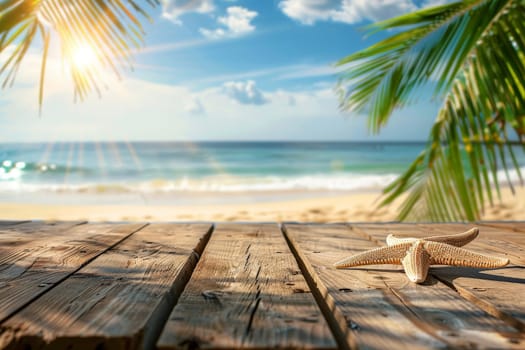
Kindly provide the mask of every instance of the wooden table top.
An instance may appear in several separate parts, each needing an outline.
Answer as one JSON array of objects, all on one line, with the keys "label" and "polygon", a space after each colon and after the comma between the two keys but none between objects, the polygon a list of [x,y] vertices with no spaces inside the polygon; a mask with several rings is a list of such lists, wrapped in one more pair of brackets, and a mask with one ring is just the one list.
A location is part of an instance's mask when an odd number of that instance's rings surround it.
[{"label": "wooden table top", "polygon": [[399,265],[367,266],[342,270],[333,269],[333,263],[352,254],[384,245],[385,236],[390,232],[418,237],[431,235],[459,233],[473,226],[469,224],[433,224],[369,223],[353,224],[241,223],[113,223],[0,221],[0,349],[118,349],[233,348],[393,349],[476,348],[525,349],[525,222],[487,222],[475,224],[480,228],[480,237],[464,248],[510,259],[510,265],[497,269],[479,269],[438,266],[432,267],[428,280],[420,285],[409,282]]}]

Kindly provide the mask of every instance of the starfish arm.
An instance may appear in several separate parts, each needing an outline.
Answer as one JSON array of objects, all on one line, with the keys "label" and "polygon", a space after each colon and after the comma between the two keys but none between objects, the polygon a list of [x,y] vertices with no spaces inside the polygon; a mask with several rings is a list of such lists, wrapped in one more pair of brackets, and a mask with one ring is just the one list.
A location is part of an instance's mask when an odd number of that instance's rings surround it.
[{"label": "starfish arm", "polygon": [[479,233],[479,229],[475,227],[467,231],[457,234],[451,235],[447,235],[428,237],[422,240],[428,241],[444,243],[458,247],[464,246],[465,245],[473,240],[477,237]]},{"label": "starfish arm", "polygon": [[402,260],[402,264],[404,268],[406,274],[410,281],[417,283],[420,283],[426,280],[431,261],[429,253],[425,250],[424,245],[424,241],[419,240],[412,243],[412,245],[409,249],[406,255]]},{"label": "starfish arm", "polygon": [[403,243],[398,245],[383,247],[363,252],[342,260],[333,265],[337,268],[342,268],[365,265],[388,264],[400,264],[402,259],[406,254],[412,243]]},{"label": "starfish arm", "polygon": [[431,264],[437,264],[468,267],[487,268],[493,268],[505,266],[509,263],[508,259],[476,253],[465,249],[452,246],[447,244],[436,242],[427,242],[425,244],[425,248],[431,257]]},{"label": "starfish arm", "polygon": [[406,243],[412,243],[417,240],[416,238],[404,237],[398,237],[393,234],[389,234],[386,239],[387,246],[392,246],[397,244]]}]

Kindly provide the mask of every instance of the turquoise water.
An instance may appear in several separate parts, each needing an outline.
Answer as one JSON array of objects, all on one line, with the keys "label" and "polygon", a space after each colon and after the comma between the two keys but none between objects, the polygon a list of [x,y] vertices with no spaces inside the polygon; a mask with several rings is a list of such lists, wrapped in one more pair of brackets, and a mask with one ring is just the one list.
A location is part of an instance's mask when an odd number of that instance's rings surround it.
[{"label": "turquoise water", "polygon": [[[34,193],[38,192],[83,193],[224,193],[287,191],[360,191],[383,188],[405,169],[424,147],[423,143],[348,143],[262,142],[126,143],[122,142],[82,143],[65,143],[0,144],[0,196],[10,193]],[[525,157],[520,153],[519,163],[525,166]]]}]

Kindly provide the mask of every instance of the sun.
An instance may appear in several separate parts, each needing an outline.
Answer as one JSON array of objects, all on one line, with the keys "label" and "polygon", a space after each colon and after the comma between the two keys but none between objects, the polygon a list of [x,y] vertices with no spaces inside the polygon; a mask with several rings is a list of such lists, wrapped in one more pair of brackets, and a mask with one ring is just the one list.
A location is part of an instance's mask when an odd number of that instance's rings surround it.
[{"label": "sun", "polygon": [[97,56],[94,50],[90,46],[86,45],[82,45],[75,49],[74,49],[72,57],[72,62],[76,68],[84,70],[95,64],[97,60]]}]

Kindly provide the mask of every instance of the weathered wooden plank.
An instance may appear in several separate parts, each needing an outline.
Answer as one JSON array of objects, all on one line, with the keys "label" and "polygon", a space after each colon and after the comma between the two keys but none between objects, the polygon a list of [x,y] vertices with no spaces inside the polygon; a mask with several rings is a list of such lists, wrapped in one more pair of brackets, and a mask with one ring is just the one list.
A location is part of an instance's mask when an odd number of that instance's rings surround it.
[{"label": "weathered wooden plank", "polygon": [[56,236],[73,227],[86,223],[86,221],[29,221],[12,226],[0,227],[0,245],[2,246],[9,245],[11,241],[24,242],[29,242],[51,235]]},{"label": "weathered wooden plank", "polygon": [[499,318],[523,332],[525,332],[525,302],[522,296],[525,295],[525,277],[523,265],[519,267],[510,267],[494,270],[481,271],[472,269],[447,267],[437,268],[432,272],[434,276],[452,286],[465,298],[476,304],[489,313]]},{"label": "weathered wooden plank", "polygon": [[[505,241],[507,233],[500,230],[483,227],[480,231],[480,238],[468,244],[465,248],[488,254],[504,256],[510,259],[511,265],[503,268],[486,270],[445,266],[432,268],[431,273],[440,280],[452,286],[465,298],[477,305],[488,313],[497,317],[520,330],[525,332],[525,299],[516,297],[520,295],[525,295],[525,277],[523,267],[520,263],[524,257],[521,253],[523,246]],[[372,237],[376,237],[379,241],[383,241],[387,230],[405,234],[411,236],[422,237],[426,235],[461,232],[473,225],[461,224],[444,224],[410,225],[358,225],[361,229],[365,228]],[[386,230],[381,235],[380,230]]]},{"label": "weathered wooden plank", "polygon": [[491,226],[489,227],[499,228],[507,230],[516,232],[525,233],[525,222],[523,221],[482,221],[477,223],[477,224],[485,226]]},{"label": "weathered wooden plank", "polygon": [[26,224],[21,224],[15,227],[10,227],[0,231],[0,280],[6,278],[6,269],[15,266],[21,255],[29,257],[36,251],[43,248],[49,241],[49,239],[56,240],[58,236],[69,235],[68,230],[86,222],[30,222]]},{"label": "weathered wooden plank", "polygon": [[[325,300],[332,298],[327,303],[339,311],[344,317],[339,323],[343,333],[351,332],[360,347],[371,348],[387,348],[391,349],[406,348],[462,347],[517,348],[524,345],[519,333],[496,318],[492,317],[476,306],[464,300],[444,284],[432,279],[425,285],[414,284],[409,282],[400,268],[392,265],[386,265],[337,270],[332,267],[333,263],[349,255],[378,247],[363,232],[359,233],[343,225],[310,226],[300,225],[286,225],[286,231],[291,241],[297,248],[298,255],[313,278]],[[350,324],[349,331],[344,328]]]},{"label": "weathered wooden plank", "polygon": [[0,347],[4,346],[16,348],[75,348],[81,344],[83,348],[126,349],[152,348],[176,300],[190,276],[211,231],[212,226],[208,224],[152,224],[134,234],[110,250],[101,255],[33,303],[12,317],[1,326],[4,335],[0,337]]},{"label": "weathered wooden plank", "polygon": [[[501,224],[499,227],[491,225],[477,224],[449,223],[442,224],[419,224],[419,226],[424,226],[431,229],[438,231],[460,231],[466,228],[472,227],[476,226],[480,228],[480,232],[484,235],[480,238],[502,239],[514,242],[520,244],[525,244],[525,234],[517,230],[509,229]],[[514,228],[519,228],[519,225],[513,225]]]},{"label": "weathered wooden plank", "polygon": [[25,269],[33,263],[40,252],[49,249],[49,244],[56,242],[58,238],[68,234],[68,230],[83,223],[84,222],[38,222],[34,221],[26,224],[22,224],[18,226],[1,231],[0,238],[0,287],[4,287],[7,282],[25,271]]},{"label": "weathered wooden plank", "polygon": [[512,243],[515,248],[519,247],[521,256],[525,258],[525,223],[515,222],[516,223],[500,224],[496,224],[492,225],[483,223],[479,224],[481,230],[485,232],[490,233],[491,238],[506,241]]},{"label": "weathered wooden plank", "polygon": [[[525,295],[525,276],[524,272],[525,256],[525,234],[500,228],[483,226],[481,230],[484,235],[480,234],[481,242],[484,246],[486,252],[497,251],[511,260],[511,266],[492,270],[477,270],[445,267],[436,271],[435,275],[442,280],[456,288],[461,295],[478,305],[488,312],[512,325],[521,331],[525,331],[525,299],[517,296]],[[450,228],[464,229],[465,224],[447,224],[445,225],[432,225],[439,233]],[[522,266],[513,266],[513,264]]]},{"label": "weathered wooden plank", "polygon": [[485,225],[476,223],[471,224],[459,223],[441,223],[439,224],[417,224],[418,227],[423,227],[428,230],[432,231],[441,232],[458,232],[464,230],[465,228],[478,227],[480,228],[480,234],[482,234],[481,238],[516,240],[521,244],[525,243],[525,234],[518,231],[511,230],[505,229],[501,227],[497,227],[489,225]]},{"label": "weathered wooden plank", "polygon": [[189,348],[333,348],[337,346],[325,321],[277,225],[245,224],[220,224],[216,228],[200,261],[191,279],[170,316],[158,344],[159,349]]},{"label": "weathered wooden plank", "polygon": [[12,227],[7,227],[0,230],[0,287],[4,279],[9,279],[13,269],[18,270],[24,266],[23,261],[32,261],[32,256],[38,255],[38,251],[45,248],[50,241],[55,241],[57,237],[67,235],[68,230],[74,227],[86,223],[81,221],[73,222],[53,222],[33,221]]},{"label": "weathered wooden plank", "polygon": [[370,244],[368,240],[354,235],[346,225],[301,225],[285,224],[284,230],[305,273],[310,279],[310,285],[315,286],[314,293],[317,289],[317,298],[337,337],[347,342],[347,347],[354,348],[358,347],[380,349],[384,348],[395,349],[405,348],[410,344],[411,349],[420,349],[446,347],[446,343],[440,341],[414,325],[407,316],[396,306],[392,305],[394,300],[383,282],[383,278],[396,279],[397,270],[386,270],[387,277],[370,274],[364,269],[350,271],[336,270],[332,264],[344,256],[369,248]]},{"label": "weathered wooden plank", "polygon": [[32,245],[26,242],[20,246],[13,248],[2,243],[0,257],[0,323],[18,310],[59,283],[65,278],[96,257],[135,231],[141,228],[145,224],[128,224],[124,225],[100,224],[85,224],[72,228],[54,236],[50,234],[46,239],[36,239]]}]

